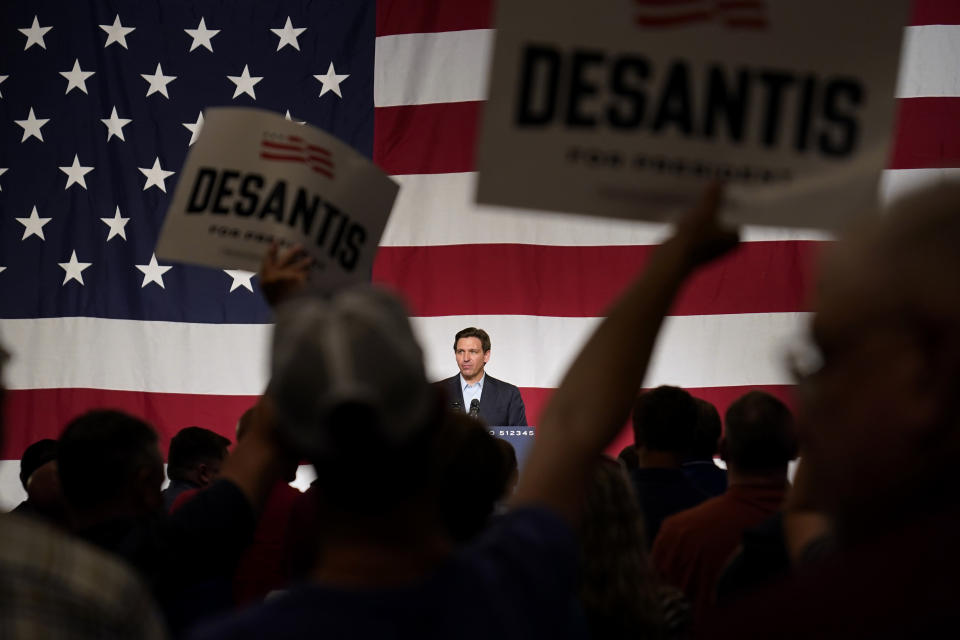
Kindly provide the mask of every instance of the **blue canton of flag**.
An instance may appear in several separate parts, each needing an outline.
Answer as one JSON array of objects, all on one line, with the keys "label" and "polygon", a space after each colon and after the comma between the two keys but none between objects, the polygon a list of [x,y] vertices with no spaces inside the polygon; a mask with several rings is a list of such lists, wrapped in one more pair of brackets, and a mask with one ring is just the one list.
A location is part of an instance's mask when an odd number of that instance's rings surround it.
[{"label": "blue canton of flag", "polygon": [[153,253],[164,215],[189,148],[202,128],[203,109],[218,105],[257,106],[323,128],[368,156],[372,155],[375,3],[352,0],[320,2],[184,2],[180,1],[64,2],[5,2],[0,9],[0,271],[0,318],[88,317],[209,323],[261,323],[270,317],[250,274],[159,262]]}]

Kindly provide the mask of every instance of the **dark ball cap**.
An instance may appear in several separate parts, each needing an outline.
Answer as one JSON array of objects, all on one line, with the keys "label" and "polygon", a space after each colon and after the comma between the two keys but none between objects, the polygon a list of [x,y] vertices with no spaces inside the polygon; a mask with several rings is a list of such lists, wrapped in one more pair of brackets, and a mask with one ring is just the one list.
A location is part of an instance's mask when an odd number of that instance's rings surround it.
[{"label": "dark ball cap", "polygon": [[27,480],[38,468],[51,461],[56,460],[57,456],[57,441],[52,439],[42,439],[28,446],[24,452],[21,459],[21,464],[19,477],[24,488],[26,489]]}]

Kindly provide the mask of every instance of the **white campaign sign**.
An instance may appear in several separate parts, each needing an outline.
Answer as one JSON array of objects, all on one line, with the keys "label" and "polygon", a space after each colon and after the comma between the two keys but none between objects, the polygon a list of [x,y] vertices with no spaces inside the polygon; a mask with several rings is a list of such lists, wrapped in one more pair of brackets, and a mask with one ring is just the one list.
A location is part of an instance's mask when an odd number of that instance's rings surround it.
[{"label": "white campaign sign", "polygon": [[312,284],[324,290],[369,278],[375,253],[399,186],[365,157],[331,135],[313,127],[300,125],[274,113],[253,108],[208,108],[202,130],[187,159],[165,219],[156,252],[163,259],[227,269],[257,271],[270,242],[276,241],[283,247],[300,243],[315,260],[310,276]]},{"label": "white campaign sign", "polygon": [[481,203],[655,220],[665,219],[696,198],[704,182],[715,178],[728,182],[726,216],[738,223],[834,229],[875,208],[880,174],[888,158],[895,108],[894,97],[901,39],[907,15],[908,0],[676,0],[512,0],[498,3],[495,51],[480,143],[477,200]]}]

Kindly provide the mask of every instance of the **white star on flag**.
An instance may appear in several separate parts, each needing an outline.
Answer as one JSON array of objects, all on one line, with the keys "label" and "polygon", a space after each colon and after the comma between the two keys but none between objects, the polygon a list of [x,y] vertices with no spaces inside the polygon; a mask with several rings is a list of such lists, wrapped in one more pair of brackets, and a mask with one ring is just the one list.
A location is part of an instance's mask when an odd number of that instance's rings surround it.
[{"label": "white star on flag", "polygon": [[146,96],[150,96],[154,93],[160,93],[165,97],[169,99],[166,85],[176,79],[176,76],[164,76],[162,70],[161,65],[159,62],[154,74],[141,74],[141,77],[148,82],[150,86],[147,91]]},{"label": "white star on flag", "polygon": [[133,121],[131,119],[119,118],[118,116],[116,107],[114,105],[110,118],[106,119],[101,119],[102,123],[107,126],[108,132],[107,142],[114,136],[118,137],[121,141],[125,141],[123,130],[123,127]]},{"label": "white star on flag", "polygon": [[[1,176],[8,171],[8,168],[6,168],[0,167],[0,176]],[[2,186],[0,186],[0,191],[2,191]]]},{"label": "white star on flag", "polygon": [[38,45],[45,49],[44,35],[52,29],[52,27],[41,27],[38,22],[38,18],[35,14],[31,27],[17,29],[28,38],[23,50],[26,50],[34,45]]},{"label": "white star on flag", "polygon": [[203,114],[201,110],[198,115],[198,120],[194,123],[183,123],[181,124],[191,132],[191,137],[188,146],[192,146],[199,135],[203,125]]},{"label": "white star on flag", "polygon": [[153,253],[149,264],[143,265],[135,265],[136,268],[142,272],[144,276],[141,288],[147,287],[147,284],[154,283],[158,284],[161,288],[165,288],[162,275],[171,269],[171,266],[162,266],[158,264],[155,253]]},{"label": "white star on flag", "polygon": [[135,29],[135,27],[123,27],[118,14],[116,14],[114,23],[111,25],[99,25],[100,28],[105,31],[108,35],[104,48],[109,46],[114,43],[120,44],[124,49],[128,49],[125,37]]},{"label": "white star on flag", "polygon": [[138,168],[147,179],[142,190],[146,191],[149,187],[153,186],[158,188],[166,194],[165,179],[175,172],[163,170],[157,156],[155,162],[151,168]]},{"label": "white star on flag", "polygon": [[202,16],[197,29],[183,29],[193,39],[189,51],[193,51],[199,47],[202,46],[213,52],[211,39],[218,34],[220,30],[208,29],[205,24],[205,20]]},{"label": "white star on flag", "polygon": [[126,217],[121,217],[119,206],[116,206],[115,217],[100,218],[109,228],[107,239],[108,243],[113,237],[118,236],[125,240],[126,240],[125,227],[130,218]]},{"label": "white star on flag", "polygon": [[[0,84],[1,84],[8,79],[9,76],[7,75],[0,75]],[[4,97],[3,96],[2,92],[0,92],[0,98]]]},{"label": "white star on flag", "polygon": [[277,52],[287,44],[299,51],[300,49],[297,38],[308,29],[304,28],[293,28],[290,16],[288,16],[284,27],[277,29],[270,29],[270,31],[279,37]]},{"label": "white star on flag", "polygon": [[340,88],[340,83],[350,76],[347,74],[336,74],[333,63],[331,62],[326,73],[321,75],[314,75],[314,78],[322,83],[322,89],[319,95],[321,97],[331,91],[342,98],[342,94]]},{"label": "white star on flag", "polygon": [[69,261],[65,263],[58,263],[60,267],[65,270],[65,275],[61,287],[71,280],[75,280],[84,286],[82,273],[86,268],[90,267],[92,263],[79,262],[77,257],[75,249],[72,253]]},{"label": "white star on flag", "polygon": [[241,287],[245,288],[251,292],[253,291],[251,280],[255,273],[253,272],[242,270],[224,270],[225,273],[233,279],[230,290],[232,292]]},{"label": "white star on flag", "polygon": [[20,142],[24,142],[31,137],[35,137],[42,142],[43,140],[41,131],[41,127],[48,123],[50,119],[38,119],[34,114],[32,106],[29,112],[28,118],[24,120],[15,120],[16,124],[24,129],[23,137]]},{"label": "white star on flag", "polygon": [[95,169],[93,166],[86,167],[79,164],[78,156],[76,153],[72,166],[63,166],[58,168],[68,176],[65,190],[69,189],[72,184],[79,184],[82,188],[86,190],[85,175]]},{"label": "white star on flag", "polygon": [[245,65],[241,76],[227,76],[229,80],[235,84],[236,88],[233,95],[233,99],[237,98],[241,93],[245,93],[256,100],[254,86],[261,81],[264,77],[253,77],[249,75],[248,65]]},{"label": "white star on flag", "polygon": [[16,218],[17,221],[24,225],[25,229],[21,239],[22,241],[33,235],[37,235],[40,239],[45,241],[45,237],[43,231],[43,227],[53,219],[39,217],[36,206],[33,207],[29,218]]},{"label": "white star on flag", "polygon": [[285,115],[285,119],[289,121],[293,121],[300,125],[304,125],[307,123],[304,121],[294,120],[291,114],[289,109],[287,109]]},{"label": "white star on flag", "polygon": [[81,70],[78,59],[76,59],[71,71],[59,72],[63,77],[67,79],[68,83],[65,93],[69,93],[74,88],[80,89],[84,93],[89,95],[85,83],[87,79],[96,72],[90,71],[85,71]]}]

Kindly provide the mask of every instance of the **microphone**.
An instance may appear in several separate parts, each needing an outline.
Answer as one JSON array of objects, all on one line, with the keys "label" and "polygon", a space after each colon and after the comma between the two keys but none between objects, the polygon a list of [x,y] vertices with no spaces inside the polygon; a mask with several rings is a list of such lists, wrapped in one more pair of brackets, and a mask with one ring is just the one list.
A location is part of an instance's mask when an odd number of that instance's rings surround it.
[{"label": "microphone", "polygon": [[478,418],[480,406],[479,400],[475,398],[471,401],[469,411],[469,416],[473,418]]}]

